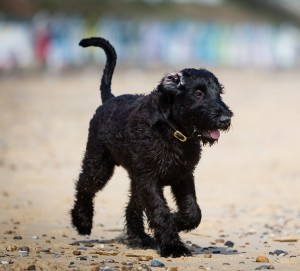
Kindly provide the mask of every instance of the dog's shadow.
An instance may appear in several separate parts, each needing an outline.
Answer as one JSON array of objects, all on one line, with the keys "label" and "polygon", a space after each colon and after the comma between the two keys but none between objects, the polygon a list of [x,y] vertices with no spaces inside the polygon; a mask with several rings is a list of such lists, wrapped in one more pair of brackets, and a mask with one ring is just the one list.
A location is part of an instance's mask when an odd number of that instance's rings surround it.
[{"label": "dog's shadow", "polygon": [[88,245],[106,244],[114,244],[112,243],[119,244],[125,244],[126,246],[126,239],[127,239],[125,235],[123,234],[120,235],[114,238],[110,239],[100,239],[102,240],[96,239],[87,239],[89,238],[82,240],[77,240],[73,242],[72,242],[68,245],[75,245],[79,243],[81,245],[90,246]]},{"label": "dog's shadow", "polygon": [[[104,244],[102,245],[114,244],[123,245],[128,248],[133,249],[139,250],[142,249],[151,249],[157,252],[158,252],[159,248],[157,247],[156,249],[150,248],[141,247],[129,245],[126,234],[122,234],[112,239],[92,239],[78,240],[71,243],[69,244],[72,245],[77,245],[79,244],[88,247],[94,245],[99,245]],[[238,250],[233,248],[216,246],[202,247],[188,244],[185,244],[187,248],[191,251],[193,256],[209,254],[232,255],[241,254]]]},{"label": "dog's shadow", "polygon": [[194,248],[190,246],[189,247],[192,251],[193,255],[195,255],[212,254],[230,255],[233,255],[240,254],[237,249],[230,248],[226,247],[219,247],[215,246],[209,247],[204,247]]}]

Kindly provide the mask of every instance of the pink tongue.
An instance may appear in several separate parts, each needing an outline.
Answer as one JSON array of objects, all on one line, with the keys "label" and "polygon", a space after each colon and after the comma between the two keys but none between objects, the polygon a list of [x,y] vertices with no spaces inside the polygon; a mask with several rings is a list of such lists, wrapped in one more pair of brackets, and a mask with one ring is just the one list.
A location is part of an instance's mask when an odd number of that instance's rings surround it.
[{"label": "pink tongue", "polygon": [[215,130],[213,131],[209,131],[210,136],[214,139],[219,139],[220,135],[220,134],[219,130]]},{"label": "pink tongue", "polygon": [[211,131],[207,131],[203,132],[203,135],[208,137],[212,137],[211,138],[216,140],[219,139],[220,135],[220,134],[219,130],[215,130]]}]

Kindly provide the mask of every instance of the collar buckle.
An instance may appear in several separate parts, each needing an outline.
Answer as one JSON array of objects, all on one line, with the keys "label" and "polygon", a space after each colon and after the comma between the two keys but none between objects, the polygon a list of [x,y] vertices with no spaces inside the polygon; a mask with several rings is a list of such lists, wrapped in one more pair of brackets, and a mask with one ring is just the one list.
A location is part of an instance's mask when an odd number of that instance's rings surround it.
[{"label": "collar buckle", "polygon": [[187,137],[177,130],[173,133],[173,135],[174,137],[178,139],[178,140],[182,142],[186,142],[187,141]]}]

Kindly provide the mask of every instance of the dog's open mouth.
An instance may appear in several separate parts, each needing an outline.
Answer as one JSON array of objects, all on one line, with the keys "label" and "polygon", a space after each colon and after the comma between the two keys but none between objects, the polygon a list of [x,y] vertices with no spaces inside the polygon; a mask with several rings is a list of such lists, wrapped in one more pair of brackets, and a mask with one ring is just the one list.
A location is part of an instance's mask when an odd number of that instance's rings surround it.
[{"label": "dog's open mouth", "polygon": [[209,140],[218,140],[220,136],[220,131],[218,130],[209,130],[207,131],[203,131],[201,134],[203,137]]}]

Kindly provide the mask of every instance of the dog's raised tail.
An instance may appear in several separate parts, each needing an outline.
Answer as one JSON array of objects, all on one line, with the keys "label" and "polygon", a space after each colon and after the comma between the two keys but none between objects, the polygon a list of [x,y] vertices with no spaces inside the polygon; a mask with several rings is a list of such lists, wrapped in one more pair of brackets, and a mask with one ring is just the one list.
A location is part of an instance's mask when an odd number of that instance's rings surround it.
[{"label": "dog's raised tail", "polygon": [[111,92],[111,83],[114,70],[115,69],[117,56],[114,47],[106,40],[100,37],[92,37],[90,38],[82,39],[79,44],[80,46],[85,47],[93,46],[95,47],[99,47],[103,49],[106,55],[106,62],[101,81],[100,88],[102,103],[106,103],[104,102],[109,99],[114,97],[114,96]]}]

